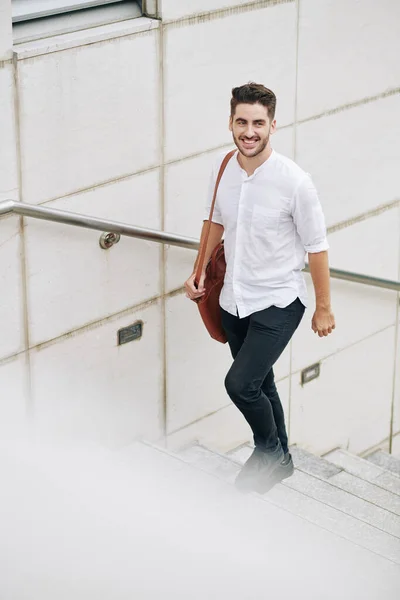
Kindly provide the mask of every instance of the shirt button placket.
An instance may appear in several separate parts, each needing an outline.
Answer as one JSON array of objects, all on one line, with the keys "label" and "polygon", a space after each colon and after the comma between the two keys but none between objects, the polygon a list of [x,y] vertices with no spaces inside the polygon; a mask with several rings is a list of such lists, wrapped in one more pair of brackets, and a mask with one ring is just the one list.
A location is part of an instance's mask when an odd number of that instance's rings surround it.
[{"label": "shirt button placket", "polygon": [[233,271],[233,279],[232,283],[235,307],[235,315],[236,313],[236,307],[239,314],[239,316],[243,309],[241,293],[240,292],[240,277],[241,275],[239,265],[240,265],[242,244],[243,228],[242,211],[247,188],[246,184],[248,180],[247,176],[242,172],[242,183],[238,206],[236,234],[236,240],[235,255]]}]

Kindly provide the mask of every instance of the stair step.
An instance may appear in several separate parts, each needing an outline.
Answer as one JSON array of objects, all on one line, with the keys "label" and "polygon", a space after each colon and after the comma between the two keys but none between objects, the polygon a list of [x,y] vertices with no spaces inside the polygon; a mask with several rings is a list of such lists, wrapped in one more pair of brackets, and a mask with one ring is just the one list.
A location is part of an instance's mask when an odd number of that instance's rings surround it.
[{"label": "stair step", "polygon": [[332,463],[323,458],[320,458],[296,447],[291,450],[293,457],[295,466],[301,471],[325,480],[342,490],[384,509],[400,517],[400,499],[397,495],[347,472],[336,466]]},{"label": "stair step", "polygon": [[276,485],[263,499],[270,502],[315,524],[373,552],[400,564],[400,545],[398,539],[372,526],[326,504],[285,485]]},{"label": "stair step", "polygon": [[307,472],[324,479],[328,479],[340,473],[341,469],[323,458],[314,455],[296,446],[295,446],[290,449],[293,459],[295,467],[299,468]]},{"label": "stair step", "polygon": [[195,445],[185,449],[178,454],[185,461],[229,483],[233,483],[241,467],[226,456],[225,456],[207,449],[204,447]]},{"label": "stair step", "polygon": [[253,452],[253,448],[248,444],[244,444],[246,445],[240,446],[240,447],[230,451],[226,456],[233,460],[233,461],[237,462],[241,464],[244,464]]},{"label": "stair step", "polygon": [[397,495],[389,491],[346,472],[347,471],[342,471],[328,480],[328,481],[341,489],[353,494],[400,517],[400,497]]},{"label": "stair step", "polygon": [[[254,494],[263,501],[277,506],[318,526],[386,558],[400,564],[400,541],[392,535],[356,517],[343,512],[343,504],[338,508],[324,502],[321,498],[321,493],[317,494],[320,498],[318,499],[310,495],[311,490],[309,481],[300,481],[298,476],[294,487],[288,485],[295,475],[283,484],[276,485],[268,494],[262,496]],[[187,450],[182,454],[185,460],[198,467],[231,482],[239,469],[238,465],[234,463],[226,456],[217,454],[202,447],[198,446]],[[247,449],[243,448],[241,454],[242,456],[251,453],[251,448]],[[238,450],[229,455],[239,456]],[[307,478],[312,477],[299,473]],[[334,486],[327,486],[334,490]],[[340,490],[335,490],[343,494]],[[230,461],[232,466],[228,465]],[[371,505],[372,509],[376,508]]]},{"label": "stair step", "polygon": [[325,459],[349,473],[400,496],[400,482],[398,477],[392,473],[373,463],[351,454],[345,450],[337,449],[324,456]]},{"label": "stair step", "polygon": [[[170,452],[166,449],[157,445],[144,442],[136,442],[118,451],[118,455],[123,462],[134,465],[140,474],[142,483],[150,486],[155,485],[161,489],[168,488],[168,485],[181,485],[183,481],[186,488],[192,488],[192,491],[199,490],[206,486],[209,493],[213,492],[224,493],[224,489],[229,490],[229,486],[224,482],[222,478],[217,479],[204,470],[201,472],[193,470],[190,465],[178,455]],[[157,483],[155,483],[154,473],[157,473]],[[145,465],[142,471],[138,465]]]},{"label": "stair step", "polygon": [[[328,461],[320,458],[295,446],[290,448],[290,452],[292,455],[295,467],[306,465],[309,467],[312,473],[323,478],[328,478],[340,472],[342,470]],[[254,449],[248,444],[245,445],[233,450],[226,455],[243,465],[251,454]]]},{"label": "stair step", "polygon": [[[327,479],[341,472],[342,469],[338,468],[332,463],[322,458],[316,456],[293,445],[290,450],[295,467],[322,478]],[[241,464],[244,464],[254,449],[250,445],[246,444],[234,450],[226,455]]]},{"label": "stair step", "polygon": [[[292,455],[296,469],[325,480],[337,488],[350,493],[366,501],[384,509],[400,517],[400,498],[395,494],[389,491],[342,470],[342,469],[326,459],[318,457],[304,450],[297,447],[292,447],[290,451]],[[252,452],[252,448],[248,445],[239,448],[228,455],[242,464],[243,464]]]},{"label": "stair step", "polygon": [[381,450],[378,450],[367,456],[366,460],[385,469],[396,475],[400,478],[400,459]]},{"label": "stair step", "polygon": [[400,549],[400,517],[386,510],[335,486],[328,482],[297,469],[296,468],[294,475],[285,481],[285,485],[309,496],[375,527],[399,539],[399,551]]}]

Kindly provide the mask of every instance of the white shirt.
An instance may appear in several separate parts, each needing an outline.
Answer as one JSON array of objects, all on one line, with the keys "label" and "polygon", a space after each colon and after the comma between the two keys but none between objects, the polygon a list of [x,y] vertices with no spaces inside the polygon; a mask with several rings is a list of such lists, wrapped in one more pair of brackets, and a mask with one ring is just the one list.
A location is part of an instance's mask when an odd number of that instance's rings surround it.
[{"label": "white shirt", "polygon": [[[212,221],[224,226],[225,253],[227,266],[223,289],[220,298],[220,306],[228,312],[241,318],[274,305],[283,309],[297,298],[307,307],[307,291],[302,271],[305,265],[306,253],[315,253],[327,250],[329,246],[326,237],[325,220],[316,190],[309,175],[291,160],[273,151],[269,158],[249,177],[237,160],[238,151],[230,160],[220,182]],[[212,173],[204,219],[208,219],[216,179],[224,154],[216,162]]]}]

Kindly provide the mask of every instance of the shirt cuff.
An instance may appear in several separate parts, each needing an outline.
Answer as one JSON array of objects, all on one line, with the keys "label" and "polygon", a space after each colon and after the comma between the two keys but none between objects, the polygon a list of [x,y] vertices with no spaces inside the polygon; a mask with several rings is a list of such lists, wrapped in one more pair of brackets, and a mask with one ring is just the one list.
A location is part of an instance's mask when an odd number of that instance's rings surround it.
[{"label": "shirt cuff", "polygon": [[329,245],[327,239],[315,244],[305,246],[305,251],[308,253],[317,253],[321,252],[326,251],[329,249]]}]

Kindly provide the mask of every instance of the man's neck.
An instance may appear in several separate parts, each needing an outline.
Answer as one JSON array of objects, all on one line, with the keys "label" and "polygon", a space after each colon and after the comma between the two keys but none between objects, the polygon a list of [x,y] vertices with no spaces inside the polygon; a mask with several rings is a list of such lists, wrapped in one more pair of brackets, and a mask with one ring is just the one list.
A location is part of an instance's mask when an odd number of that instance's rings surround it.
[{"label": "man's neck", "polygon": [[246,157],[239,152],[238,155],[238,160],[240,165],[246,172],[248,176],[251,176],[255,171],[258,168],[265,162],[269,159],[272,153],[272,146],[268,143],[267,147],[263,151],[263,152],[254,157]]}]

